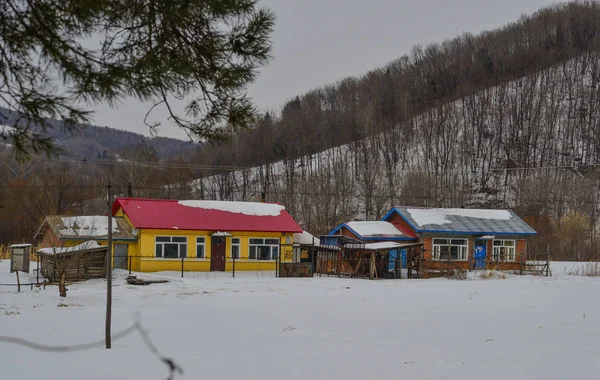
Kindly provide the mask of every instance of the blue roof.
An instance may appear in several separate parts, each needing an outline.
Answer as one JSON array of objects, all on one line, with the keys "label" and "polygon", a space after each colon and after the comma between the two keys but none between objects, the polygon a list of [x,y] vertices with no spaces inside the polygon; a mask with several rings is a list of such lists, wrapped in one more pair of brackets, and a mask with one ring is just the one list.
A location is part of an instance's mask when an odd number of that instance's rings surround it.
[{"label": "blue roof", "polygon": [[417,233],[447,233],[451,234],[486,235],[535,235],[536,231],[532,228],[512,211],[508,210],[474,209],[454,208],[428,208],[406,207],[394,207],[384,218],[385,221],[393,212],[398,213]]},{"label": "blue roof", "polygon": [[407,235],[396,228],[393,224],[383,221],[350,221],[352,222],[342,223],[329,233],[329,235],[336,235],[340,229],[344,228],[348,230],[361,240],[366,241],[412,241],[416,238]]}]

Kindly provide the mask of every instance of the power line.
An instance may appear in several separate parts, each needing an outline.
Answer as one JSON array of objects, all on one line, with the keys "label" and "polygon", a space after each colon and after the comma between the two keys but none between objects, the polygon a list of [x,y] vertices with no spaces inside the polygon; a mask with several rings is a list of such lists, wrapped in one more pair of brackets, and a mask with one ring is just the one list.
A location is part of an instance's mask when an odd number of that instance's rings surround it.
[{"label": "power line", "polygon": [[545,166],[519,167],[501,168],[490,169],[493,171],[516,171],[539,170],[563,169],[573,169],[589,167],[600,167],[600,164],[583,164],[579,165],[567,165]]},{"label": "power line", "polygon": [[[169,373],[168,379],[173,379],[176,374],[183,374],[183,369],[172,359],[161,354],[150,338],[146,329],[145,330],[138,319],[136,322],[127,328],[116,334],[112,335],[112,340],[115,341],[123,338],[135,332],[139,333],[148,349],[154,356],[167,366]],[[69,352],[87,350],[104,346],[104,340],[100,341],[80,344],[60,346],[45,345],[18,337],[4,336],[0,336],[0,342],[11,344],[20,345],[37,351],[48,352]]]},{"label": "power line", "polygon": [[[351,192],[319,192],[297,191],[278,191],[244,190],[231,190],[224,192],[228,195],[234,195],[245,194],[249,196],[264,194],[271,197],[286,196],[304,196],[327,197],[336,197],[360,199],[364,199],[369,198],[373,199],[396,200],[414,200],[429,201],[434,203],[439,201],[435,198],[398,195],[373,195],[367,196]],[[7,190],[11,189],[22,190],[43,190],[47,192],[54,192],[85,189],[91,189],[103,191],[103,185],[76,185],[68,187],[52,186],[34,186],[22,187],[0,186],[0,190]],[[167,193],[174,192],[187,191],[198,194],[198,189],[184,185],[184,188],[178,187],[133,187],[134,190],[141,191],[151,191]],[[560,202],[564,204],[565,200],[527,200],[523,203],[529,204],[534,203],[543,204]],[[574,203],[591,204],[596,204],[596,201],[573,200]],[[115,185],[115,187],[126,189],[127,185]],[[205,193],[214,193],[215,191],[205,190]],[[92,201],[97,199],[87,199],[87,201]]]},{"label": "power line", "polygon": [[[125,160],[121,161],[97,160],[72,159],[68,158],[57,158],[49,159],[42,157],[31,157],[29,161],[64,163],[92,165],[117,166],[125,166],[154,168],[158,169],[162,168],[169,169],[185,169],[208,170],[239,171],[251,169],[261,165],[245,167],[247,166],[216,165],[188,164],[181,164],[158,162],[130,161]],[[14,157],[10,154],[0,153],[0,156],[9,157]]]}]

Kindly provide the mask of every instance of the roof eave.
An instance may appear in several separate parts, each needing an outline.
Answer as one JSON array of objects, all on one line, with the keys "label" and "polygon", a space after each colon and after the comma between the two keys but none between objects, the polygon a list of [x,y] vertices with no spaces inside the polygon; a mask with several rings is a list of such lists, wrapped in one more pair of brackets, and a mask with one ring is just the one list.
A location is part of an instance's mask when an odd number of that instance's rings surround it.
[{"label": "roof eave", "polygon": [[365,237],[364,240],[383,241],[410,241],[415,240],[418,238],[408,237]]},{"label": "roof eave", "polygon": [[537,235],[537,233],[525,232],[512,232],[490,231],[462,231],[440,230],[424,230],[419,233],[426,234],[431,234],[433,233],[438,234],[442,233],[447,234],[452,234],[473,235],[507,235],[532,236]]}]

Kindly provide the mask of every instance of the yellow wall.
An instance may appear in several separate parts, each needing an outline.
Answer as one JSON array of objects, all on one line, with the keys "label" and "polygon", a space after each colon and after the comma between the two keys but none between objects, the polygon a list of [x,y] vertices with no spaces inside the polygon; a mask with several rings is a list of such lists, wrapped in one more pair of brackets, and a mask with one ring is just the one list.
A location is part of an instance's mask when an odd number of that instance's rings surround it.
[{"label": "yellow wall", "polygon": [[[155,237],[160,236],[172,236],[187,237],[187,254],[184,264],[184,271],[210,271],[210,259],[196,258],[196,237],[205,237],[205,256],[210,257],[211,247],[211,231],[171,230],[160,230],[144,229],[139,231],[140,238],[135,247],[135,251],[131,251],[130,255],[141,256],[133,259],[133,270],[148,271],[181,271],[181,258],[155,258]],[[282,262],[292,261],[292,252],[293,234],[276,232],[231,232],[232,237],[226,237],[226,271],[232,271],[234,262],[231,258],[231,243],[233,238],[240,238],[240,259],[236,260],[235,271],[275,270],[276,261],[249,260],[249,238],[278,238],[282,245],[280,254]]]}]

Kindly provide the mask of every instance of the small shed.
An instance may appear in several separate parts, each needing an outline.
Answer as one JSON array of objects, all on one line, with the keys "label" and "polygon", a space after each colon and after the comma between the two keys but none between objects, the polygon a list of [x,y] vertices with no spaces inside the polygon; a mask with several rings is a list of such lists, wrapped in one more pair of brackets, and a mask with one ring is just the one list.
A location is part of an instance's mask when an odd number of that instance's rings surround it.
[{"label": "small shed", "polygon": [[29,273],[30,263],[30,257],[32,246],[31,244],[14,244],[10,246],[11,260],[10,269],[11,273],[17,271]]},{"label": "small shed", "polygon": [[43,276],[51,281],[58,281],[62,272],[65,271],[65,280],[69,282],[81,281],[90,279],[106,277],[106,262],[108,251],[108,247],[99,245],[96,241],[88,241],[79,245],[71,247],[55,247],[38,249],[37,253],[42,264],[42,272]]},{"label": "small shed", "polygon": [[[319,252],[317,274],[322,275],[346,276],[356,278],[403,278],[399,263],[400,257],[390,254],[399,250],[405,250],[410,258],[418,257],[423,244],[411,242],[393,241],[384,241],[369,243],[344,235],[329,235],[320,236],[321,246]],[[409,267],[409,277],[411,272]]]},{"label": "small shed", "polygon": [[319,239],[304,230],[302,233],[293,233],[292,258],[292,262],[281,262],[279,268],[279,277],[312,277],[316,269],[316,260],[319,243]]}]

